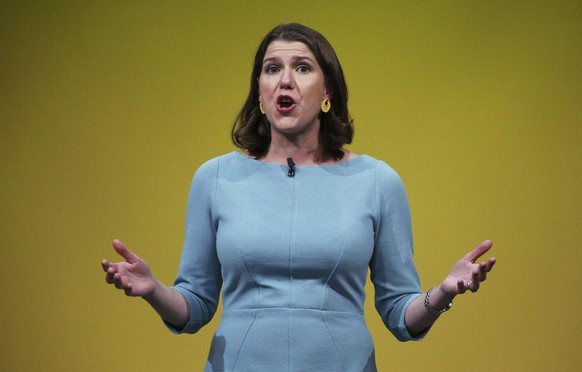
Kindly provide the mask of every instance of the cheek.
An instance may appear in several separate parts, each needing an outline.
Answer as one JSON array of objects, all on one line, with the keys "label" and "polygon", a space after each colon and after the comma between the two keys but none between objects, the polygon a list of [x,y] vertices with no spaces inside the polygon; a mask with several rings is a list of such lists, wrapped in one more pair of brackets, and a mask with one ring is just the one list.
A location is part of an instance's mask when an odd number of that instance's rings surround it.
[{"label": "cheek", "polygon": [[264,94],[266,95],[270,92],[272,92],[275,85],[267,78],[260,78],[258,82],[259,92],[260,94]]},{"label": "cheek", "polygon": [[311,84],[308,88],[306,92],[306,96],[310,98],[309,99],[315,106],[315,104],[319,105],[321,103],[318,101],[323,100],[323,99],[325,95],[325,89],[320,85],[322,84]]}]

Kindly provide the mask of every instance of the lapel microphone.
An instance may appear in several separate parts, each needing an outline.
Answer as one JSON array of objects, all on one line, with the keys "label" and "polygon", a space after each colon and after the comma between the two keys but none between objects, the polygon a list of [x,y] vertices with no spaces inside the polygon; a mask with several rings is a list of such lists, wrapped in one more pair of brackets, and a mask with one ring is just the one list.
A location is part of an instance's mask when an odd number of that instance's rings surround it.
[{"label": "lapel microphone", "polygon": [[288,177],[294,177],[295,173],[295,163],[294,163],[292,158],[290,156],[288,159],[287,157],[288,171]]}]

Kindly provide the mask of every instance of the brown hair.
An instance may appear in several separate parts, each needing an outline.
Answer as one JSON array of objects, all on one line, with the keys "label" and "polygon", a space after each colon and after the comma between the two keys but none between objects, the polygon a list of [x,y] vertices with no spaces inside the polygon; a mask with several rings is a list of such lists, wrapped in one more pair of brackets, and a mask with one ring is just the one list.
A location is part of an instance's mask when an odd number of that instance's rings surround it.
[{"label": "brown hair", "polygon": [[258,79],[261,73],[264,56],[269,45],[274,41],[278,40],[302,42],[311,50],[318,62],[323,72],[326,86],[331,90],[331,110],[327,113],[321,113],[321,121],[319,135],[319,142],[322,146],[324,151],[332,155],[335,160],[341,160],[343,156],[342,146],[351,143],[353,136],[353,122],[349,114],[347,105],[348,91],[340,63],[331,45],[320,33],[308,27],[295,23],[278,25],[264,37],[256,53],[250,81],[250,90],[246,102],[237,116],[231,131],[233,143],[238,147],[247,151],[253,158],[260,159],[266,155],[271,141],[270,125],[267,119],[260,111],[258,103],[259,95]]}]

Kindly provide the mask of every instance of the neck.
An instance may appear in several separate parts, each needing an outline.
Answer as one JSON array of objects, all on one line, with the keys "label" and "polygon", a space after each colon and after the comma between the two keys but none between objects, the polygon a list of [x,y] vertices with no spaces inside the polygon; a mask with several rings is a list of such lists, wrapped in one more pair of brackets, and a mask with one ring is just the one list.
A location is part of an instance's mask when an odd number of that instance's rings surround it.
[{"label": "neck", "polygon": [[271,131],[271,141],[268,152],[262,160],[272,162],[287,164],[287,158],[292,158],[296,165],[319,165],[334,162],[333,157],[322,149],[319,143],[317,135],[301,135],[295,136],[285,135],[276,131]]},{"label": "neck", "polygon": [[291,147],[283,148],[275,147],[271,146],[266,156],[261,160],[272,162],[287,164],[287,158],[292,158],[295,164],[300,165],[319,165],[333,162],[333,157],[323,152],[323,150],[319,148],[311,150]]}]

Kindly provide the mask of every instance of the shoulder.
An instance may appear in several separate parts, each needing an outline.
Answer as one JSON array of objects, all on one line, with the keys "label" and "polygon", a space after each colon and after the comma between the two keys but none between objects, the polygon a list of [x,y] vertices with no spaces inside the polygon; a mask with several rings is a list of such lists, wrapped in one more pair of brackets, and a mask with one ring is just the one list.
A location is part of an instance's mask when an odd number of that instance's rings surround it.
[{"label": "shoulder", "polygon": [[224,168],[237,168],[232,166],[234,162],[244,160],[244,156],[234,150],[233,152],[216,157],[206,161],[196,170],[192,179],[190,187],[190,195],[205,195],[212,198],[212,196],[215,192],[220,179],[224,173]]},{"label": "shoulder", "polygon": [[390,201],[396,199],[406,199],[406,191],[402,179],[396,170],[386,162],[367,155],[363,155],[360,157],[365,157],[365,162],[370,169],[373,169],[375,190],[376,197],[382,200],[386,200]]},{"label": "shoulder", "polygon": [[396,170],[387,163],[385,161],[377,159],[369,155],[361,155],[354,159],[357,160],[365,167],[374,171],[375,175],[377,181],[386,182],[401,182],[400,176]]},{"label": "shoulder", "polygon": [[244,159],[244,155],[243,155],[236,151],[235,151],[210,159],[203,163],[197,170],[195,174],[195,177],[207,176],[212,175],[216,176],[219,172],[221,168],[229,167],[235,165],[240,164]]}]

